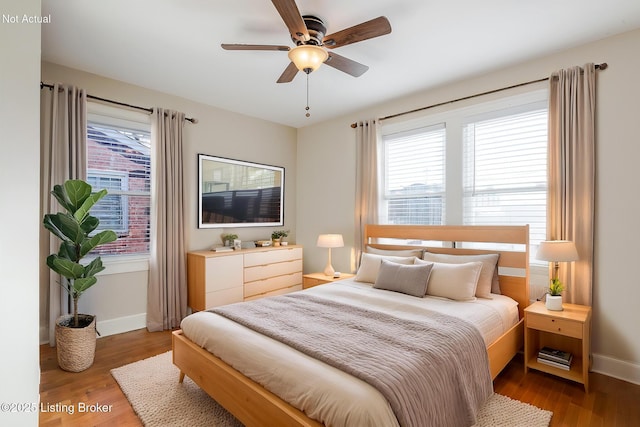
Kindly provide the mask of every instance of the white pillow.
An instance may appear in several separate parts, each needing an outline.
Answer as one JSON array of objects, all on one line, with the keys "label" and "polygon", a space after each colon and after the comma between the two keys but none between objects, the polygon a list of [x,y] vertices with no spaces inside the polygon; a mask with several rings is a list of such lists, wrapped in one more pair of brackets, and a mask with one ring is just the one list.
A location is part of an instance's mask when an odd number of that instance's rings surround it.
[{"label": "white pillow", "polygon": [[399,250],[379,249],[368,245],[366,248],[366,252],[368,253],[382,255],[392,256],[409,257],[414,256],[418,258],[422,258],[424,251],[423,249],[413,249]]},{"label": "white pillow", "polygon": [[382,289],[406,294],[421,298],[425,296],[428,281],[433,264],[415,265],[403,265],[382,259],[379,272],[373,287],[378,289]]},{"label": "white pillow", "polygon": [[[434,262],[429,279],[426,294],[428,295],[442,297],[459,301],[471,301],[476,299],[475,294],[478,281],[483,264],[480,261],[460,264],[451,264]],[[417,260],[415,264],[426,264],[431,262],[421,260]]]},{"label": "white pillow", "polygon": [[499,254],[462,255],[442,254],[428,252],[424,252],[423,257],[425,261],[456,264],[480,261],[483,265],[478,282],[475,297],[491,299],[491,294],[496,288],[498,291],[493,293],[499,293],[498,274],[497,265]]},{"label": "white pillow", "polygon": [[360,266],[354,280],[360,282],[375,283],[381,263],[383,259],[400,264],[413,264],[417,257],[406,257],[388,256],[373,254],[363,253],[361,259]]}]

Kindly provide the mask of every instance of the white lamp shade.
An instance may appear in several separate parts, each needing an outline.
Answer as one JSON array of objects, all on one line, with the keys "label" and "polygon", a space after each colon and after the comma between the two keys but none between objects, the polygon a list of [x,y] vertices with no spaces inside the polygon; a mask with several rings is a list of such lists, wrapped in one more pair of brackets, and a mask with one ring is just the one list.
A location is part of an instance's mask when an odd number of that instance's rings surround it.
[{"label": "white lamp shade", "polygon": [[327,60],[328,54],[326,50],[318,46],[312,45],[300,45],[291,49],[288,54],[289,58],[296,66],[298,70],[308,72],[305,70],[310,70],[309,72],[315,71],[323,62]]},{"label": "white lamp shade", "polygon": [[579,259],[577,250],[574,242],[565,240],[555,240],[551,241],[545,241],[541,242],[536,255],[536,259],[552,262],[568,262],[575,261]]},{"label": "white lamp shade", "polygon": [[318,236],[317,243],[317,247],[332,248],[343,247],[344,245],[343,238],[341,234],[323,234]]}]

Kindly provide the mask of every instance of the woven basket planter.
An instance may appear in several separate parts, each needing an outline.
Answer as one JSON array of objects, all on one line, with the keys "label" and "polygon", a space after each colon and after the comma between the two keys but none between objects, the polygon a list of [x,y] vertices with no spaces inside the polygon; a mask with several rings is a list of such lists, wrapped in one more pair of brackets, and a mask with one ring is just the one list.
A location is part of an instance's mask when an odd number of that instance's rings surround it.
[{"label": "woven basket planter", "polygon": [[58,364],[61,369],[72,372],[80,372],[87,369],[93,364],[94,360],[96,344],[96,321],[95,316],[79,314],[80,325],[87,325],[79,328],[67,326],[73,323],[73,315],[64,315],[57,318],[55,328],[56,343]]}]

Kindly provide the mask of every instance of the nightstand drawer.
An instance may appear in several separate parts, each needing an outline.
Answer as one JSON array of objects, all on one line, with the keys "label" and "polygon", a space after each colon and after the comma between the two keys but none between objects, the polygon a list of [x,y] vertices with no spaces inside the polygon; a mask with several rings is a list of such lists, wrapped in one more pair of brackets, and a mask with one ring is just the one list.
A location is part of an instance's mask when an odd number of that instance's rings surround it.
[{"label": "nightstand drawer", "polygon": [[583,338],[583,323],[569,320],[532,314],[530,313],[526,316],[527,328],[531,328],[576,338]]},{"label": "nightstand drawer", "polygon": [[329,283],[325,280],[324,280],[313,278],[303,277],[303,286],[305,289],[323,284]]}]

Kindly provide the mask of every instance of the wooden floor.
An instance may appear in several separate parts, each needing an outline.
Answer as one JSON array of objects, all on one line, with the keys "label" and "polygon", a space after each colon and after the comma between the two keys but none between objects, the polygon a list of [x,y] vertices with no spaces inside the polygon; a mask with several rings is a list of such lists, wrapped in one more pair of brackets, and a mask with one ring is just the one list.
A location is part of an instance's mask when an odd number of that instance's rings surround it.
[{"label": "wooden floor", "polygon": [[[149,333],[145,329],[122,334],[98,339],[95,362],[92,367],[82,373],[70,373],[60,370],[57,366],[55,350],[46,345],[41,347],[41,372],[40,399],[43,405],[51,407],[51,411],[40,413],[40,426],[142,426],[111,374],[111,369],[171,350],[171,331]],[[524,376],[521,358],[516,357],[494,381],[494,390],[498,393],[554,412],[551,427],[564,426],[640,427],[640,385],[636,385],[594,373],[590,377],[590,392],[586,395],[581,385],[534,371]],[[88,405],[111,405],[110,411],[103,413],[78,413],[77,408],[80,403]],[[75,413],[69,414],[64,411],[65,406],[76,408]]]},{"label": "wooden floor", "polygon": [[[98,339],[94,364],[88,369],[79,373],[69,373],[58,368],[55,348],[45,345],[40,347],[41,370],[40,399],[41,407],[51,407],[51,412],[41,412],[39,426],[142,426],[126,398],[111,375],[109,370],[171,350],[171,331],[150,333],[143,329],[135,331]],[[104,413],[79,413],[77,409],[80,403],[88,405],[112,405],[109,411]],[[70,415],[66,409],[72,407],[76,410]]]}]

